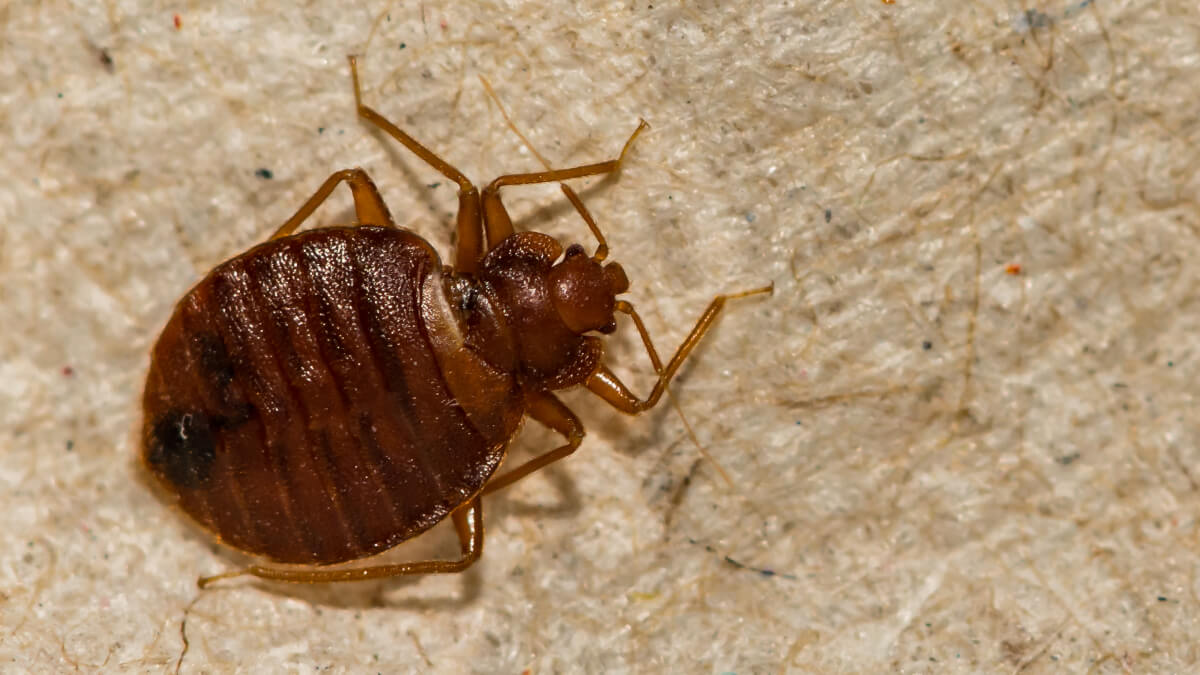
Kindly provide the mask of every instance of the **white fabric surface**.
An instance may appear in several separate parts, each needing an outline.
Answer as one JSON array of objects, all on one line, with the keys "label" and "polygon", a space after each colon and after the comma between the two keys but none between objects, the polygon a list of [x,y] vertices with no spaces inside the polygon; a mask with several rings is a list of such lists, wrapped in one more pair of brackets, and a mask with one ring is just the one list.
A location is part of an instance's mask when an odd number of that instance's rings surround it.
[{"label": "white fabric surface", "polygon": [[[934,1],[588,2],[305,3],[73,1],[0,5],[0,414],[0,671],[107,671],[258,672],[1019,672],[1190,672],[1200,659],[1197,499],[1197,168],[1200,8],[1184,0],[1027,3]],[[201,594],[194,580],[238,564],[156,499],[138,477],[134,439],[148,350],[178,297],[211,266],[261,240],[334,170],[361,164],[377,179],[396,217],[448,253],[455,194],[441,177],[355,118],[345,54],[361,53],[367,100],[476,180],[539,167],[489,101],[477,76],[486,77],[534,144],[558,166],[609,159],[642,116],[651,123],[618,179],[579,186],[634,283],[631,294],[664,351],[674,348],[712,294],[775,282],[775,296],[732,305],[673,387],[681,409],[730,482],[698,450],[669,406],[629,420],[578,392],[566,396],[590,431],[577,455],[488,502],[485,558],[466,575],[315,588],[238,581]],[[587,231],[552,186],[510,191],[516,224],[587,243]],[[611,350],[619,371],[643,391],[652,380],[630,325]],[[453,553],[452,534],[442,526],[396,555]],[[317,215],[318,225],[347,220],[351,201],[342,191]],[[522,457],[554,441],[533,429],[513,447]]]}]

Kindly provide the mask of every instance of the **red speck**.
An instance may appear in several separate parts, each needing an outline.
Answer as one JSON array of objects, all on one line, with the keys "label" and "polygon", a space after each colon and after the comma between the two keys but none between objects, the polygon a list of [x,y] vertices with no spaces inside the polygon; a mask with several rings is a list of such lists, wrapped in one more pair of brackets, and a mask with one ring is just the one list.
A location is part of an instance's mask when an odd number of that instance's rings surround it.
[{"label": "red speck", "polygon": [[446,30],[448,28],[448,24],[446,20],[446,19],[443,18],[440,22],[440,27],[442,30]]},{"label": "red speck", "polygon": [[175,14],[173,17],[174,26],[176,30],[180,30],[182,25],[182,19],[179,14]]},{"label": "red speck", "polygon": [[1022,270],[1022,265],[1015,263],[1009,263],[1005,268],[1005,272],[1010,275],[1017,275],[1021,274]]},{"label": "red speck", "polygon": [[65,377],[70,377],[74,375],[74,371],[72,367],[68,365],[62,367],[61,373]]}]

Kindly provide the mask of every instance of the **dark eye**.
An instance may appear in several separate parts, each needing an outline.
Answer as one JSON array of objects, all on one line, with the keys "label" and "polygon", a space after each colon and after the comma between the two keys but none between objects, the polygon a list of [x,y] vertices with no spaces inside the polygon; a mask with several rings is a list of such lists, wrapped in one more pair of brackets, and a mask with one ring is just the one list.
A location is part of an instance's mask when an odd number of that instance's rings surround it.
[{"label": "dark eye", "polygon": [[578,244],[571,244],[567,249],[565,253],[565,259],[569,259],[576,256],[582,255],[585,253],[583,247]]}]

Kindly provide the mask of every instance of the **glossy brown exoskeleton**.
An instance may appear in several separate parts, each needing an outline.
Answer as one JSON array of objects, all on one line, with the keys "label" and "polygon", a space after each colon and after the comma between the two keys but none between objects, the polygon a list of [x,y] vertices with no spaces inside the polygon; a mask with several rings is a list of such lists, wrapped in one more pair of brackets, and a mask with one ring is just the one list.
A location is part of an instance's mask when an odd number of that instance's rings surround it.
[{"label": "glossy brown exoskeleton", "polygon": [[[359,168],[334,173],[270,240],[216,267],[179,302],[154,348],[144,395],[142,458],[149,471],[181,509],[226,545],[272,562],[308,567],[253,566],[201,582],[243,574],[284,581],[321,582],[464,570],[480,556],[483,540],[481,497],[572,453],[584,438],[582,423],[551,391],[581,384],[618,410],[633,414],[655,405],[678,368],[731,296],[716,297],[668,364],[663,367],[633,306],[616,298],[630,283],[618,263],[602,264],[608,248],[588,212],[570,187],[562,188],[601,243],[594,256],[538,232],[515,233],[498,193],[502,186],[559,181],[614,171],[622,161],[499,177],[480,193],[466,177],[362,102],[354,58],[350,61],[358,112],[460,186],[455,266],[445,266],[425,239],[395,226],[371,179]],[[603,365],[601,334],[615,330],[615,311],[632,316],[659,378],[649,396],[638,399]],[[461,541],[462,558],[337,569],[320,567],[370,557],[426,530],[450,514]],[[493,475],[526,414],[564,436],[568,443],[498,476]],[[352,190],[358,224],[294,232],[343,180]]]}]

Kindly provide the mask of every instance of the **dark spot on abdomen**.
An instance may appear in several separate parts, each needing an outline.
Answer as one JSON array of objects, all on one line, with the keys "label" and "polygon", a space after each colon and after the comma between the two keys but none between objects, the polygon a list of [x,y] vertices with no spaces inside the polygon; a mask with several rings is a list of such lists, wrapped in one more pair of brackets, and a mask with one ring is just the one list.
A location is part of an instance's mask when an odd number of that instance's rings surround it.
[{"label": "dark spot on abdomen", "polygon": [[193,488],[208,481],[215,456],[216,438],[213,431],[213,425],[208,416],[202,413],[171,410],[154,423],[147,459],[150,465],[159,471],[173,484],[179,487]]},{"label": "dark spot on abdomen", "polygon": [[209,333],[200,333],[193,336],[193,341],[198,354],[199,364],[204,373],[210,378],[218,390],[223,389],[232,381],[235,375],[234,365],[222,340],[218,335]]}]

